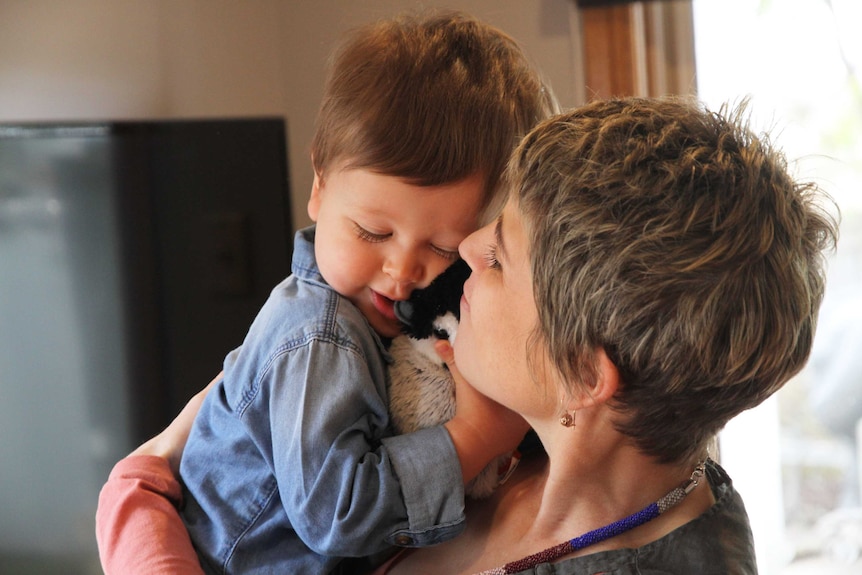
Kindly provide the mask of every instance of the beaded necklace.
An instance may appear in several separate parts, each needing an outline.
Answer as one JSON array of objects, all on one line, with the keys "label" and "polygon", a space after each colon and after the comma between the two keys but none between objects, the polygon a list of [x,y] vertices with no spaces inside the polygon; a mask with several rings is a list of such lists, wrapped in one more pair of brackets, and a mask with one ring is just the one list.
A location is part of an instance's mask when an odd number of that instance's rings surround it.
[{"label": "beaded necklace", "polygon": [[530,569],[540,564],[552,561],[573,552],[587,547],[616,536],[642,525],[657,517],[679,503],[698,485],[705,470],[705,460],[696,466],[689,479],[652,504],[629,516],[607,525],[588,532],[582,535],[523,558],[492,569],[483,571],[474,575],[510,575]]}]

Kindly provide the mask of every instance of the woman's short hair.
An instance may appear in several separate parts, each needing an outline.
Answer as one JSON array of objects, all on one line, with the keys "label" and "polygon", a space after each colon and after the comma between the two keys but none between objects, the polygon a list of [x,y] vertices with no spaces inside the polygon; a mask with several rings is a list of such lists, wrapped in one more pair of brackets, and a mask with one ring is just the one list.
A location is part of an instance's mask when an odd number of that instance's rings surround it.
[{"label": "woman's short hair", "polygon": [[793,180],[782,154],[748,128],[744,103],[733,111],[711,112],[695,101],[680,98],[599,100],[540,124],[519,146],[506,174],[529,231],[534,292],[539,313],[538,340],[547,346],[556,368],[570,385],[591,385],[597,375],[596,349],[604,349],[619,371],[622,383],[611,404],[618,410],[617,426],[644,452],[664,461],[680,461],[701,455],[710,439],[733,416],[762,402],[802,368],[809,356],[824,288],[824,250],[834,248],[837,237],[837,221],[826,208],[833,203],[816,185]]}]

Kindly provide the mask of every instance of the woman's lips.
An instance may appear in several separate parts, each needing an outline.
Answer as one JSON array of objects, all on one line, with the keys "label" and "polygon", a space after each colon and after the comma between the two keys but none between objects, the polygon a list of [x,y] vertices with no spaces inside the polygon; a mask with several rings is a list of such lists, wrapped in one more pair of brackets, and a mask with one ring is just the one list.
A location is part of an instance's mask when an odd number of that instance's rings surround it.
[{"label": "woman's lips", "polygon": [[468,299],[468,293],[472,291],[472,284],[470,284],[470,278],[463,284],[462,295],[460,301],[460,311],[462,314],[466,311],[469,312],[470,306]]},{"label": "woman's lips", "polygon": [[384,317],[393,321],[397,321],[394,309],[394,301],[391,299],[373,290],[371,291],[372,297],[372,303],[375,309]]}]

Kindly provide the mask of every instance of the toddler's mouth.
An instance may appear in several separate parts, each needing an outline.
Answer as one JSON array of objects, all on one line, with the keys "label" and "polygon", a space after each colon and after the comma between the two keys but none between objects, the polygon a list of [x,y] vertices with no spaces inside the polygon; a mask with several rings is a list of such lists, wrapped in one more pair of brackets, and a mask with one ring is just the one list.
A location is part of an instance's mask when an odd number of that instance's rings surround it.
[{"label": "toddler's mouth", "polygon": [[390,320],[397,321],[394,309],[394,300],[391,299],[371,289],[372,299],[372,303],[376,310],[384,317]]}]

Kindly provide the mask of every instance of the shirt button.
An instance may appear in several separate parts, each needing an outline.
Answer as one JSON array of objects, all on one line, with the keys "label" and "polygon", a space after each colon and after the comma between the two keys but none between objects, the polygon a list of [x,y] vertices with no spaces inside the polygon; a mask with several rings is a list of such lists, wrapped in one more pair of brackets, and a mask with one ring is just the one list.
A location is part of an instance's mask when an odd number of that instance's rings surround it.
[{"label": "shirt button", "polygon": [[413,538],[408,535],[404,534],[400,534],[395,537],[394,541],[396,545],[401,546],[408,546],[414,544]]}]

